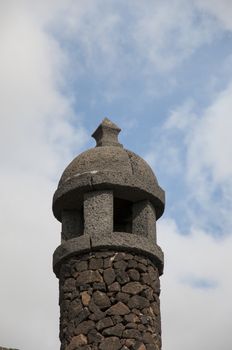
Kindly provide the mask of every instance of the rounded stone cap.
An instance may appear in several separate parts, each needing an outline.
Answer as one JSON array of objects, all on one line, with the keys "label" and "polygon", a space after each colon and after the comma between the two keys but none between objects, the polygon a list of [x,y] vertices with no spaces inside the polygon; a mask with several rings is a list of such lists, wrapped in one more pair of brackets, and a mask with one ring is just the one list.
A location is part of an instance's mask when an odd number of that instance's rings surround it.
[{"label": "rounded stone cap", "polygon": [[83,194],[90,191],[95,190],[110,189],[114,191],[114,195],[120,198],[129,200],[133,202],[140,200],[149,199],[153,204],[156,210],[157,219],[161,216],[164,210],[164,192],[158,184],[158,182],[150,166],[140,157],[131,151],[124,149],[120,143],[118,143],[117,136],[120,130],[117,126],[107,119],[104,119],[93,135],[97,143],[96,147],[88,150],[79,155],[67,166],[62,175],[53,199],[53,211],[56,218],[61,221],[61,214],[62,210],[77,209],[81,208],[83,201]]}]

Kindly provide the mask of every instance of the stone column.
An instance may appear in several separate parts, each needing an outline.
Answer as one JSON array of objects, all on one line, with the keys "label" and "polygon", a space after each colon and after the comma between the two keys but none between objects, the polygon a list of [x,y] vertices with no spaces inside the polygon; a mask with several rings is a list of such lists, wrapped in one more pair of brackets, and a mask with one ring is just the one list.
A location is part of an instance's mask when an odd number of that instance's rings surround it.
[{"label": "stone column", "polygon": [[100,235],[104,233],[113,233],[113,191],[104,191],[95,191],[89,192],[84,195],[84,215],[85,229],[84,231],[86,235]]},{"label": "stone column", "polygon": [[143,200],[145,201],[140,201],[135,203],[133,206],[133,224],[132,231],[134,234],[141,235],[146,237],[150,240],[152,244],[156,243],[156,217],[155,210],[151,203],[147,200]]}]

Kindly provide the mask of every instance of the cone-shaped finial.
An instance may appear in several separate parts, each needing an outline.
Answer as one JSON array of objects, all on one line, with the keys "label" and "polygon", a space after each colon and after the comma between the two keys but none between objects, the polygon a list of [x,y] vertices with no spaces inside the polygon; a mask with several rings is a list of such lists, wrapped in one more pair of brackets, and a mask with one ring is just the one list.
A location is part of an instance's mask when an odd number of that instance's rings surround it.
[{"label": "cone-shaped finial", "polygon": [[107,118],[104,118],[102,122],[95,131],[92,135],[92,136],[96,141],[96,147],[103,146],[111,146],[122,147],[122,146],[118,141],[118,135],[121,130],[119,127]]}]

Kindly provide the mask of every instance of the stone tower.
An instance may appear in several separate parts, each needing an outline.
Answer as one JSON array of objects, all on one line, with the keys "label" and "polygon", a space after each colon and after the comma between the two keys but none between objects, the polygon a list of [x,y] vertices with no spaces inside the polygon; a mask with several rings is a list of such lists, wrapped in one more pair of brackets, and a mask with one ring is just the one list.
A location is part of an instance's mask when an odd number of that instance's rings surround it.
[{"label": "stone tower", "polygon": [[119,128],[108,119],[104,119],[92,136],[96,139],[96,147],[86,151],[75,158],[63,172],[53,199],[53,211],[56,218],[62,223],[61,244],[54,252],[53,261],[54,272],[59,279],[60,297],[60,330],[61,350],[120,350],[134,349],[141,350],[161,350],[161,329],[159,296],[160,292],[159,278],[163,270],[163,254],[156,242],[156,221],[162,215],[164,208],[164,191],[160,188],[152,170],[144,160],[132,152],[125,149],[118,141]]}]

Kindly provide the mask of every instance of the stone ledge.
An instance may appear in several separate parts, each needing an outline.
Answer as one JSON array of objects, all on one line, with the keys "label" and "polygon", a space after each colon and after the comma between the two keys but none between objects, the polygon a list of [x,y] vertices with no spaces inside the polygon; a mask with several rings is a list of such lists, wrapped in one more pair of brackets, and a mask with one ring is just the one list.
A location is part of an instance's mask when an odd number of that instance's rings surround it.
[{"label": "stone ledge", "polygon": [[61,265],[63,261],[72,256],[81,254],[92,251],[103,250],[112,251],[110,250],[126,251],[137,254],[140,254],[149,257],[157,266],[161,276],[163,272],[163,263],[164,259],[162,250],[159,246],[155,244],[145,237],[124,232],[115,232],[113,233],[106,233],[100,236],[94,235],[84,235],[67,241],[58,246],[53,255],[53,269],[55,274],[59,279],[59,273]]},{"label": "stone ledge", "polygon": [[78,176],[74,176],[69,179],[61,186],[57,188],[53,198],[53,212],[55,217],[61,222],[61,213],[63,209],[79,209],[75,207],[83,201],[83,195],[87,192],[97,190],[113,190],[116,196],[133,201],[134,202],[147,199],[151,201],[155,208],[156,212],[157,220],[162,216],[164,210],[165,194],[162,188],[157,184],[152,186],[151,184],[147,185],[147,186],[134,176],[118,172],[106,171],[108,172],[101,172],[99,171],[95,174],[81,174]]}]

